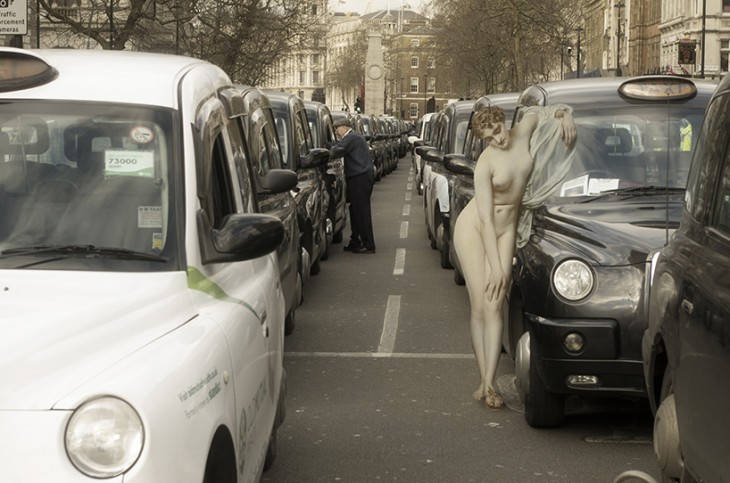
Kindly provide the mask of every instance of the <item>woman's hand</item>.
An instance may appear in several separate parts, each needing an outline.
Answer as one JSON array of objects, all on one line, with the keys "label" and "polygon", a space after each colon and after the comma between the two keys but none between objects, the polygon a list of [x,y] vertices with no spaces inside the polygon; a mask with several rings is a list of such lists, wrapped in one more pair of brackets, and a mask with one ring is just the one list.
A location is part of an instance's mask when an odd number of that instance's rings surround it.
[{"label": "woman's hand", "polygon": [[576,139],[577,133],[576,126],[571,113],[566,112],[568,111],[563,111],[563,115],[561,117],[561,137],[565,142],[567,146],[572,146]]},{"label": "woman's hand", "polygon": [[486,296],[489,301],[493,301],[498,299],[502,293],[502,292],[506,290],[507,282],[507,277],[501,269],[494,270],[490,270],[487,263],[487,271],[485,279],[486,280],[485,293]]}]

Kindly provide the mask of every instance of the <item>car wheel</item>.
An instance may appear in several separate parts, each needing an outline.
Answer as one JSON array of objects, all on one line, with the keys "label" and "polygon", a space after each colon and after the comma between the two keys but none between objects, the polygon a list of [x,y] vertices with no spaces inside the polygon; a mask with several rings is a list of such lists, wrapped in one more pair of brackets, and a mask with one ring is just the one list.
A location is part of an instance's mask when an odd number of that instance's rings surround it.
[{"label": "car wheel", "polygon": [[663,378],[660,396],[660,404],[655,415],[653,434],[653,442],[655,455],[662,474],[662,482],[667,483],[680,481],[684,467],[681,451],[681,445],[678,427],[675,400],[673,392],[673,373],[668,367]]},{"label": "car wheel", "polygon": [[312,275],[318,275],[321,269],[320,259],[318,258],[312,265],[310,269],[310,274]]},{"label": "car wheel", "polygon": [[458,268],[454,268],[454,281],[456,285],[463,286],[465,285],[465,280],[462,274]]},{"label": "car wheel", "polygon": [[550,428],[557,427],[563,424],[565,412],[565,403],[563,395],[550,392],[543,383],[539,375],[537,368],[537,363],[534,356],[534,342],[530,342],[529,361],[529,384],[525,396],[525,417],[527,422],[531,427],[538,428]]},{"label": "car wheel", "polygon": [[441,233],[442,243],[442,247],[440,253],[440,263],[441,267],[445,269],[449,269],[453,268],[453,267],[450,261],[450,244],[448,238],[443,234],[443,225],[441,225],[442,228],[438,229]]},{"label": "car wheel", "polygon": [[266,471],[272,467],[277,455],[277,430],[273,429],[270,437],[264,462],[263,470]]},{"label": "car wheel", "polygon": [[285,322],[284,331],[285,335],[289,335],[293,332],[295,328],[296,318],[296,309],[292,308],[285,318]]}]

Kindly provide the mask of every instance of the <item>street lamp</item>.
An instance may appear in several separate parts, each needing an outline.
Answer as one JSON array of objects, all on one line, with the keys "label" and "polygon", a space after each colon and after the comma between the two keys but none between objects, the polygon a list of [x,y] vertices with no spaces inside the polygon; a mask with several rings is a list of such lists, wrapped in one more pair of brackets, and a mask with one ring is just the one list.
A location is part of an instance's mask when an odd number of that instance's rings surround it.
[{"label": "street lamp", "polygon": [[616,76],[621,76],[620,58],[621,38],[622,34],[621,25],[621,10],[625,5],[619,0],[614,7],[618,9],[617,22],[617,29],[616,34],[617,38],[616,61]]},{"label": "street lamp", "polygon": [[706,0],[703,0],[702,9],[702,18],[701,47],[701,65],[700,78],[705,78],[705,51],[706,21]]},{"label": "street lamp", "polygon": [[578,35],[577,40],[577,64],[576,68],[577,74],[577,78],[581,78],[581,34],[584,29],[581,26],[573,30],[576,31]]}]

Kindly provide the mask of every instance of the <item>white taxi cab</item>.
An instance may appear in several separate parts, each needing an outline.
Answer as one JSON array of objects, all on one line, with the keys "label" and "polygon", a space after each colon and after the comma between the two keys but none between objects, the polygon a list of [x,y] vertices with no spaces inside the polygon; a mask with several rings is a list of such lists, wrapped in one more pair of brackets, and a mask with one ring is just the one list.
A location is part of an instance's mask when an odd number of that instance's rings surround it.
[{"label": "white taxi cab", "polygon": [[[23,50],[2,48],[0,52],[0,432],[0,482],[25,482],[226,482],[256,481],[275,455],[276,429],[284,417],[285,375],[282,367],[284,303],[274,251],[284,237],[280,219],[259,213],[243,134],[229,122],[221,93],[234,87],[225,72],[202,60],[174,56],[108,51]],[[273,171],[259,183],[269,192],[284,192],[296,186],[296,176],[287,171]]]}]

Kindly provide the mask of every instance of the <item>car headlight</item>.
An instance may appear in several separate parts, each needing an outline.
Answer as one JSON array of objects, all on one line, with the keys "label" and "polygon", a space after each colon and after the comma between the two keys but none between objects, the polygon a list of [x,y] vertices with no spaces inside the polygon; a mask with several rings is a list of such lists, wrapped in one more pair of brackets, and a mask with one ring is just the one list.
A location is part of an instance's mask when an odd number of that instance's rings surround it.
[{"label": "car headlight", "polygon": [[594,277],[591,268],[583,261],[573,259],[564,261],[557,266],[553,275],[553,284],[558,294],[568,300],[575,301],[585,298],[590,293],[594,286]]},{"label": "car headlight", "polygon": [[96,478],[109,478],[122,474],[134,465],[141,453],[144,441],[144,428],[140,417],[133,407],[126,402],[115,397],[106,396],[90,400],[81,405],[71,416],[66,429],[65,443],[68,457],[77,469],[84,474]]}]

